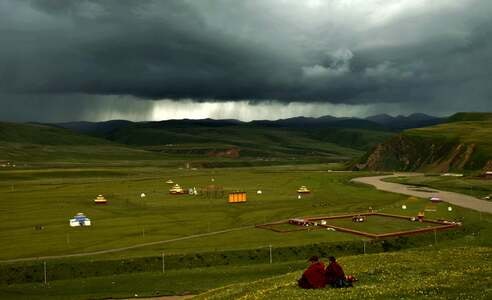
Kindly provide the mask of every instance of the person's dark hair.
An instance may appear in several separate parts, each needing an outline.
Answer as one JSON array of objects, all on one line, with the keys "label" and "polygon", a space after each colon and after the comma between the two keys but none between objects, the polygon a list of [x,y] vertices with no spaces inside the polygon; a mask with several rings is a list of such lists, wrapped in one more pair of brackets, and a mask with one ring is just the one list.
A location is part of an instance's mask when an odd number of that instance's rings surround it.
[{"label": "person's dark hair", "polygon": [[308,261],[311,262],[318,262],[319,261],[319,257],[317,256],[311,256]]},{"label": "person's dark hair", "polygon": [[329,259],[330,262],[335,262],[336,260],[337,259],[333,256],[330,256]]}]

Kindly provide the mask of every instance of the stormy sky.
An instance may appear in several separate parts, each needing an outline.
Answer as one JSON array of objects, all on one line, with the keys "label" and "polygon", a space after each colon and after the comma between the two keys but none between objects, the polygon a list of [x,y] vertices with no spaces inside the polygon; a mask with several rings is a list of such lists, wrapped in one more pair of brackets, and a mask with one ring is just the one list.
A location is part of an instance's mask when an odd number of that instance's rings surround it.
[{"label": "stormy sky", "polygon": [[275,119],[301,115],[365,116],[380,113],[403,114],[421,112],[443,116],[458,111],[492,111],[492,1],[484,0],[359,0],[252,0],[244,1],[214,0],[169,0],[163,1],[131,0],[38,0],[0,0],[0,120],[53,122],[76,120],[106,120],[110,119],[155,120],[175,118],[200,118]]}]

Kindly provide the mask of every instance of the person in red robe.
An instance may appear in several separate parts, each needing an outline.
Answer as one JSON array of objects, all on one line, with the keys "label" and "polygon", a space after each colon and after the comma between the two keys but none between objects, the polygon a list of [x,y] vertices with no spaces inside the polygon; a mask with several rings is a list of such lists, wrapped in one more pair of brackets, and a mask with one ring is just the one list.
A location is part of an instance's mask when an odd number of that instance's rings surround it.
[{"label": "person in red robe", "polygon": [[325,265],[321,262],[317,256],[313,256],[309,259],[310,265],[304,272],[302,276],[298,281],[298,285],[302,288],[309,289],[313,289],[324,288],[326,284],[325,275]]},{"label": "person in red robe", "polygon": [[331,256],[329,258],[330,262],[325,271],[326,283],[334,287],[343,287],[345,284],[345,274],[342,267],[337,263],[335,257]]}]

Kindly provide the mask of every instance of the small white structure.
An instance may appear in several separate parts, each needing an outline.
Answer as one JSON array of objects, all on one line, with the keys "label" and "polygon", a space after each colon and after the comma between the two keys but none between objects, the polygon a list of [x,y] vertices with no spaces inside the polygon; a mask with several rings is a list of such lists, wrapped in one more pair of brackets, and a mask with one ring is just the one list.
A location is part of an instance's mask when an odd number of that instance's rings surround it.
[{"label": "small white structure", "polygon": [[455,177],[463,177],[463,174],[459,173],[445,173],[440,176]]},{"label": "small white structure", "polygon": [[146,196],[146,194],[145,193],[141,193],[140,197],[143,198],[147,197]]},{"label": "small white structure", "polygon": [[448,206],[448,211],[452,212],[451,211],[454,209],[450,206]]},{"label": "small white structure", "polygon": [[326,225],[327,224],[326,220],[321,220],[321,225]]},{"label": "small white structure", "polygon": [[165,182],[168,184],[173,184],[174,182],[174,181],[170,179]]},{"label": "small white structure", "polygon": [[257,194],[260,195],[262,194],[262,190],[257,190]]},{"label": "small white structure", "polygon": [[430,197],[429,200],[434,203],[441,202],[442,200],[441,198],[434,196],[432,197]]},{"label": "small white structure", "polygon": [[407,208],[407,207],[404,203],[402,206],[403,211],[404,210],[408,209]]},{"label": "small white structure", "polygon": [[87,226],[91,226],[91,220],[88,218],[82,213],[77,213],[77,215],[73,217],[75,218],[70,219],[69,223],[71,227],[78,227]]}]

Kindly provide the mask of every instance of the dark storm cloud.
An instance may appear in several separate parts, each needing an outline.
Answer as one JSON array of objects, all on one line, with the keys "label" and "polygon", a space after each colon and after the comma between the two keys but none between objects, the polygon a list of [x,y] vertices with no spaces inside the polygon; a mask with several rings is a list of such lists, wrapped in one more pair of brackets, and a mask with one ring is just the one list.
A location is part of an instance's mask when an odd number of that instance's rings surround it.
[{"label": "dark storm cloud", "polygon": [[92,1],[88,0],[58,1],[0,1],[0,93],[14,98],[18,95],[56,95],[77,100],[82,95],[129,95],[144,99],[247,100],[260,102],[267,100],[362,104],[388,102],[419,105],[430,102],[455,103],[471,101],[478,107],[487,107],[492,94],[490,86],[492,63],[491,15],[492,1],[437,1],[405,0],[384,2],[378,1],[362,1],[358,2],[309,0],[245,1],[135,1]]}]

